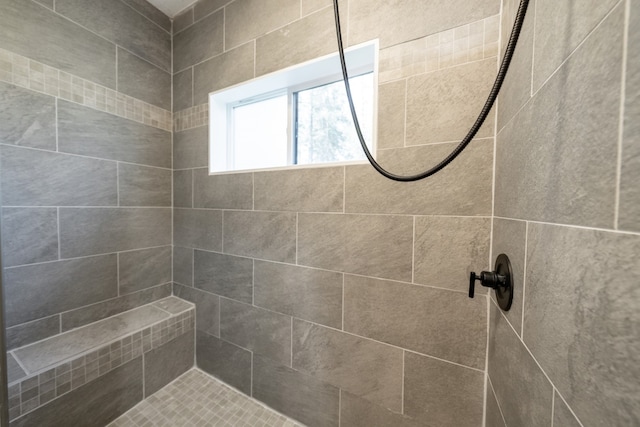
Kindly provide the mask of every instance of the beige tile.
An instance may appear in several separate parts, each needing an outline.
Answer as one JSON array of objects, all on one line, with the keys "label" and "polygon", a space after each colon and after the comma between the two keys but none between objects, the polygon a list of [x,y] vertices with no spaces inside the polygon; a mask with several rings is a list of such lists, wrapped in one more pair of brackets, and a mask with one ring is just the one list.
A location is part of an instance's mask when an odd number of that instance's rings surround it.
[{"label": "beige tile", "polygon": [[318,10],[332,5],[332,0],[301,0],[301,13],[303,17]]},{"label": "beige tile", "polygon": [[225,48],[229,49],[249,41],[292,22],[300,17],[300,0],[276,0],[266,3],[260,0],[237,0],[229,4],[225,9]]},{"label": "beige tile", "polygon": [[400,80],[400,81],[382,84],[378,88],[378,133],[377,148],[382,149],[404,147],[405,120],[406,106],[406,80]]}]

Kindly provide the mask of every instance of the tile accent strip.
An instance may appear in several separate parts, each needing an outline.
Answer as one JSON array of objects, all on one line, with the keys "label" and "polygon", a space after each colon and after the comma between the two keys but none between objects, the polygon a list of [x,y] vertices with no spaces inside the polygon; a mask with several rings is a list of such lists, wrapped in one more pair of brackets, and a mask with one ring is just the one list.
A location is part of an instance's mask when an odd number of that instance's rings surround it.
[{"label": "tile accent strip", "polygon": [[67,393],[152,350],[161,346],[183,334],[193,331],[195,323],[195,309],[191,308],[181,313],[172,315],[168,318],[114,342],[105,345],[86,354],[61,364],[42,373],[36,374],[9,385],[9,416],[11,421]]},{"label": "tile accent strip", "polygon": [[9,83],[76,103],[121,117],[168,131],[172,131],[172,113],[161,108],[108,88],[6,50],[0,49],[0,80]]},{"label": "tile accent strip", "polygon": [[207,124],[209,115],[208,110],[208,104],[202,104],[179,111],[174,114],[174,131],[181,131],[193,128],[204,126]]}]

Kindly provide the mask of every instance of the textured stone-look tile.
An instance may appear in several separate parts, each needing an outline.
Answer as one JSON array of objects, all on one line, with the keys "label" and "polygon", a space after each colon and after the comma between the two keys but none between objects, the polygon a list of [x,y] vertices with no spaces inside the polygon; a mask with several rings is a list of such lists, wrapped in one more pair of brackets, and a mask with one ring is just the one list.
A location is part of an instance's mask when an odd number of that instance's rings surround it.
[{"label": "textured stone-look tile", "polygon": [[261,261],[255,261],[254,278],[254,304],[274,311],[286,314],[302,319],[340,329],[342,328],[342,291],[343,275],[335,272]]},{"label": "textured stone-look tile", "polygon": [[219,297],[197,289],[177,284],[174,284],[174,294],[180,298],[190,301],[196,305],[196,327],[198,331],[202,331],[214,336],[219,337]]},{"label": "textured stone-look tile", "polygon": [[60,316],[56,315],[47,317],[18,325],[12,327],[6,328],[6,347],[8,351],[49,337],[60,332]]},{"label": "textured stone-look tile", "polygon": [[198,169],[193,171],[194,189],[193,199],[194,207],[199,208],[234,209],[252,209],[253,203],[253,178],[251,173],[212,175],[208,175],[208,168]]},{"label": "textured stone-look tile", "polygon": [[326,214],[300,214],[298,222],[298,264],[350,273],[363,274],[378,277],[409,281],[411,280],[413,219],[409,217],[394,216],[344,215]]},{"label": "textured stone-look tile", "polygon": [[[513,120],[498,135],[496,161],[495,212],[497,216],[600,227],[612,227],[614,218],[617,148],[620,98],[621,50],[609,47],[622,43],[622,9],[618,9],[592,34]],[[524,194],[528,197],[513,197]]]},{"label": "textured stone-look tile", "polygon": [[[302,0],[301,5],[301,16],[305,16],[318,10],[331,5],[333,1],[329,0]],[[341,13],[343,9],[340,9]]]},{"label": "textured stone-look tile", "polygon": [[115,89],[116,83],[116,49],[115,45],[58,15],[30,1],[14,0],[3,1],[3,12],[0,18],[0,38],[3,42],[3,48],[102,85]]},{"label": "textured stone-look tile", "polygon": [[402,351],[403,350],[295,319],[293,325],[293,368],[310,374],[319,380],[330,383],[345,390],[398,412],[401,410],[402,368]]},{"label": "textured stone-look tile", "polygon": [[557,392],[555,392],[554,401],[553,424],[554,426],[573,427],[581,427],[582,425],[577,420],[571,411],[560,397]]},{"label": "textured stone-look tile", "polygon": [[283,171],[258,172],[254,174],[255,184],[255,209],[260,210],[311,212],[343,212],[343,189],[344,169],[340,167],[331,167],[329,168],[311,168]]},{"label": "textured stone-look tile", "polygon": [[265,74],[335,52],[335,25],[333,19],[333,11],[328,7],[256,39],[256,77]]},{"label": "textured stone-look tile", "polygon": [[173,164],[174,169],[182,169],[208,166],[208,127],[204,126],[174,133]]},{"label": "textured stone-look tile", "polygon": [[142,358],[139,357],[56,399],[32,412],[10,423],[12,427],[48,425],[54,427],[77,426],[89,425],[87,421],[91,420],[91,425],[105,425],[136,405],[143,397],[143,385]]},{"label": "textured stone-look tile", "polygon": [[195,4],[193,9],[194,13],[194,19],[197,21],[208,15],[213,12],[222,7],[228,3],[233,0],[200,0]]},{"label": "textured stone-look tile", "polygon": [[640,312],[637,308],[640,300],[640,257],[640,236],[538,224],[529,224],[523,340],[579,419],[605,425],[613,419],[622,424],[631,425],[640,423],[640,407],[638,403],[640,370],[637,334],[634,326],[640,322]]},{"label": "textured stone-look tile", "polygon": [[223,381],[248,395],[251,393],[251,380],[252,358],[251,352],[198,330],[196,333],[196,356],[197,366],[204,371]]},{"label": "textured stone-look tile", "polygon": [[55,8],[54,7],[54,0],[35,0],[36,2],[41,4],[51,9]]},{"label": "textured stone-look tile", "polygon": [[[512,267],[514,288],[512,305],[509,311],[503,313],[519,335],[521,331],[524,288],[524,275],[526,236],[526,222],[499,218],[493,218],[493,229],[491,271],[493,270],[497,256],[504,253],[508,256]],[[495,302],[495,292],[491,291],[490,296]]]},{"label": "textured stone-look tile", "polygon": [[640,115],[640,65],[640,32],[634,29],[640,28],[640,3],[633,0],[630,4],[630,17],[627,52],[626,87],[624,114],[624,119],[620,195],[619,216],[618,227],[622,229],[640,232],[640,189],[637,184],[640,180],[640,123],[637,119]]},{"label": "textured stone-look tile", "polygon": [[252,397],[261,401],[280,412],[297,420],[309,426],[337,426],[339,417],[339,389],[331,385],[321,382],[311,376],[273,362],[266,358],[255,355],[253,361],[253,378]]},{"label": "textured stone-look tile", "polygon": [[282,364],[289,365],[291,361],[291,317],[275,313],[252,306],[224,298],[220,300],[220,338],[262,355]]},{"label": "textured stone-look tile", "polygon": [[172,174],[171,170],[133,165],[125,164],[119,164],[118,169],[119,201],[121,206],[171,206],[171,186]]},{"label": "textured stone-look tile", "polygon": [[193,248],[184,248],[177,246],[173,246],[173,281],[188,286],[193,286]]},{"label": "textured stone-look tile", "polygon": [[390,426],[399,427],[417,427],[421,425],[418,422],[410,417],[389,410],[381,406],[342,390],[341,392],[340,411],[340,425],[343,427],[386,427]]},{"label": "textured stone-look tile", "polygon": [[7,376],[7,380],[9,384],[20,379],[27,375],[25,372],[20,366],[12,354],[8,352],[6,362]]},{"label": "textured stone-look tile", "polygon": [[136,292],[110,299],[87,306],[65,312],[61,314],[61,329],[63,332],[125,312],[160,299],[168,297],[171,293],[171,284],[164,284]]},{"label": "textured stone-look tile", "polygon": [[[491,224],[491,220],[487,218],[457,217],[416,217],[415,224],[414,271],[414,282],[427,285],[463,291],[468,291],[468,271],[492,270],[489,266],[489,259]],[[476,291],[480,294],[486,293],[486,289],[478,287]]]},{"label": "textured stone-look tile", "polygon": [[194,20],[193,7],[189,7],[189,8],[183,11],[179,14],[173,18],[173,32],[174,36],[181,31],[193,24]]},{"label": "textured stone-look tile", "polygon": [[132,121],[65,101],[58,100],[58,139],[59,151],[88,156],[168,168],[171,168],[171,133],[157,128]]},{"label": "textured stone-look tile", "polygon": [[484,372],[470,369],[438,360],[411,353],[405,351],[404,374],[404,413],[434,425],[448,426],[449,425],[474,427],[482,425],[484,390]]},{"label": "textured stone-look tile", "polygon": [[173,92],[173,110],[174,112],[189,108],[193,106],[193,68],[188,68],[188,69],[173,75],[173,82],[172,86]]},{"label": "textured stone-look tile", "polygon": [[[495,78],[496,70],[495,59],[488,59],[410,78],[407,82],[406,145],[418,145],[439,142],[462,140],[477,117],[485,102]],[[494,117],[493,109],[478,132],[476,138],[489,137],[493,135]]]},{"label": "textured stone-look tile", "polygon": [[163,247],[127,252],[118,253],[119,279],[119,294],[122,295],[134,292],[151,287],[166,283],[171,282],[171,263],[172,249],[170,245]]},{"label": "textured stone-look tile", "polygon": [[116,164],[112,162],[7,146],[1,146],[2,205],[7,206],[108,206],[117,204],[117,182]]},{"label": "textured stone-look tile", "polygon": [[55,208],[2,208],[2,222],[3,266],[6,267],[31,263],[49,261],[58,259],[57,212]]},{"label": "textured stone-look tile", "polygon": [[[103,300],[117,295],[117,271],[115,255],[108,255],[65,261],[61,261],[22,267],[17,267],[6,270],[4,286],[6,305],[6,320],[7,326],[12,326]],[[47,299],[41,296],[47,294]]]},{"label": "textured stone-look tile", "polygon": [[254,55],[255,49],[254,42],[250,42],[243,45],[216,56],[202,63],[195,66],[193,70],[194,92],[194,105],[207,103],[209,93],[252,79],[254,76]]},{"label": "textured stone-look tile", "polygon": [[130,53],[118,47],[118,91],[151,104],[167,110],[171,110],[171,74],[167,71],[163,70],[137,56]]},{"label": "textured stone-look tile", "polygon": [[60,235],[60,251],[61,257],[65,258],[159,246],[171,244],[171,210],[163,208],[61,208],[59,213]]},{"label": "textured stone-look tile", "polygon": [[[465,151],[443,170],[425,180],[409,183],[399,183],[385,178],[368,165],[346,166],[346,192],[345,203],[347,212],[378,213],[398,213],[428,215],[491,215],[492,187],[492,171],[490,167],[478,168],[478,164],[493,164],[493,139],[483,139],[472,141]],[[378,161],[389,171],[399,174],[415,174],[434,166],[451,152],[457,144],[448,143],[378,151]]]},{"label": "textured stone-look tile", "polygon": [[475,368],[482,369],[485,363],[486,343],[486,300],[481,297],[470,300],[466,294],[439,289],[349,275],[345,275],[344,294],[344,330],[353,333]]},{"label": "textured stone-look tile", "polygon": [[[535,44],[533,74],[533,92],[537,91],[551,75],[618,2],[614,0],[596,1],[592,0],[585,4],[577,11],[575,5],[568,3],[559,4],[552,0],[540,0],[535,3]],[[616,48],[620,49],[621,45],[617,43]]]},{"label": "textured stone-look tile", "polygon": [[237,0],[225,8],[225,48],[228,49],[240,45],[283,26],[299,18],[300,16],[300,1],[296,0],[278,0],[267,4],[259,0]]},{"label": "textured stone-look tile", "polygon": [[171,31],[171,22],[170,18],[146,0],[123,0],[125,4],[129,5],[129,6],[137,11],[167,31]]},{"label": "textured stone-look tile", "polygon": [[253,260],[249,258],[245,258],[210,252],[196,250],[194,256],[194,286],[212,293],[251,304],[253,301]]},{"label": "textured stone-look tile", "polygon": [[0,143],[9,144],[56,151],[55,122],[55,98],[12,85],[0,82]]},{"label": "textured stone-look tile", "polygon": [[214,251],[221,251],[222,247],[222,211],[187,209],[174,209],[173,216],[173,221],[174,245],[191,248],[195,248]]},{"label": "textured stone-look tile", "polygon": [[194,366],[194,331],[188,331],[175,339],[144,354],[144,392],[145,396],[149,396],[168,384]]},{"label": "textured stone-look tile", "polygon": [[487,384],[487,394],[485,416],[485,426],[488,427],[506,427],[506,426],[499,407],[492,387],[489,381]]},{"label": "textured stone-look tile", "polygon": [[139,14],[133,12],[130,8],[120,1],[88,0],[57,0],[55,6],[56,12],[63,15],[116,44],[160,67],[167,71],[171,69],[171,35],[167,32]]},{"label": "textured stone-look tile", "polygon": [[295,262],[296,246],[296,214],[292,213],[236,211],[224,211],[224,252],[237,255],[291,263]]},{"label": "textured stone-look tile", "polygon": [[173,207],[191,208],[193,204],[193,177],[192,170],[179,170],[173,172]]},{"label": "textured stone-look tile", "polygon": [[377,149],[399,148],[404,146],[405,123],[406,107],[406,80],[399,81],[378,85],[378,132]]},{"label": "textured stone-look tile", "polygon": [[218,54],[223,52],[223,11],[220,10],[175,35],[173,39],[173,72],[180,71],[190,66],[201,62]]},{"label": "textured stone-look tile", "polygon": [[175,296],[171,296],[153,303],[153,305],[173,315],[181,314],[190,310],[195,306],[186,301]]}]

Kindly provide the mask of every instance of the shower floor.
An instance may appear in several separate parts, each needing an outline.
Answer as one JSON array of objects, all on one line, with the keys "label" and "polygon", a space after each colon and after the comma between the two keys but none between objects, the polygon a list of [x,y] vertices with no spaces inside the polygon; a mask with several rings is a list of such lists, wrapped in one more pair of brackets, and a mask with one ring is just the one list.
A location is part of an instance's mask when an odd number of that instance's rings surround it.
[{"label": "shower floor", "polygon": [[165,387],[143,401],[111,423],[108,427],[142,427],[161,426],[172,427],[187,426],[191,427],[208,426],[237,426],[302,427],[302,425],[264,406],[253,399],[227,386],[196,368],[193,368]]}]

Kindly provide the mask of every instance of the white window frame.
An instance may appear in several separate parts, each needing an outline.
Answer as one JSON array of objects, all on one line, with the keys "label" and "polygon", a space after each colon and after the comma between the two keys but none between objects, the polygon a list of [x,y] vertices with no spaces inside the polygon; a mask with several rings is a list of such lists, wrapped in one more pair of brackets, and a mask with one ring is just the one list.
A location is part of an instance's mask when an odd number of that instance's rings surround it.
[{"label": "white window frame", "polygon": [[[293,93],[331,83],[342,79],[338,54],[335,53],[297,65],[214,92],[209,94],[209,174],[223,174],[263,170],[272,170],[323,167],[348,164],[365,164],[366,160],[347,161],[309,164],[292,164],[295,133],[292,101]],[[287,93],[288,99],[288,165],[254,169],[233,169],[233,153],[231,149],[233,125],[233,107],[270,98]],[[373,155],[375,156],[377,141],[377,103],[378,69],[378,39],[345,49],[345,55],[350,77],[354,77],[367,72],[373,72],[373,125],[371,141],[367,141]]]}]

